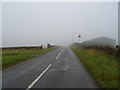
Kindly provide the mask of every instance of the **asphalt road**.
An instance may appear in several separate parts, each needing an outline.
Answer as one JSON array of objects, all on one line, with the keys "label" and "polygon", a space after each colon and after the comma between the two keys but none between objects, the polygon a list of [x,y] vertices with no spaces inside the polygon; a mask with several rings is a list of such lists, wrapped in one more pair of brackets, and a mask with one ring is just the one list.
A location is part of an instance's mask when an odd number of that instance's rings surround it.
[{"label": "asphalt road", "polygon": [[96,88],[95,82],[94,81],[86,70],[73,52],[70,48],[62,47],[47,53],[43,55],[41,55],[35,58],[24,62],[3,71],[3,88],[26,88],[26,90],[28,90],[31,88]]}]

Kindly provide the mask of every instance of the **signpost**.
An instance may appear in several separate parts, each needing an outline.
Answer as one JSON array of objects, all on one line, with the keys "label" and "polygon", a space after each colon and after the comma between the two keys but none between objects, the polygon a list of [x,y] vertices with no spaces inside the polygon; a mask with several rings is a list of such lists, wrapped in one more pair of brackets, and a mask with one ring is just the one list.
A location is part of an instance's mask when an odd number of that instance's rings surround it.
[{"label": "signpost", "polygon": [[78,36],[79,40],[79,44],[80,42],[81,35],[79,34]]}]

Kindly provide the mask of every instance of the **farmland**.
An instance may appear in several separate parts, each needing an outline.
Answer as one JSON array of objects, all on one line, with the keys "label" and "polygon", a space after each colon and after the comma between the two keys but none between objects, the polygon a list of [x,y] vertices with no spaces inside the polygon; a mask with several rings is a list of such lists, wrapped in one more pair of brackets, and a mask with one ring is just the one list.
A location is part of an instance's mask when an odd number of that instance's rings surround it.
[{"label": "farmland", "polygon": [[56,48],[57,47],[51,47],[53,48],[43,49],[35,49],[37,48],[25,49],[26,48],[22,49],[3,49],[2,52],[2,56],[1,54],[2,60],[2,69],[5,69],[9,67],[24,61],[35,57],[38,55],[40,55],[48,52]]}]

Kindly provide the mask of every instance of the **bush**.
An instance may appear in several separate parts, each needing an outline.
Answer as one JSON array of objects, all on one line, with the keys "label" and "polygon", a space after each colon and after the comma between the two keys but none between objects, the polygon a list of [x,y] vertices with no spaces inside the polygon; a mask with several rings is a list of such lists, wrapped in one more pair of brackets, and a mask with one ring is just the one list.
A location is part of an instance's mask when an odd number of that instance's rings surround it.
[{"label": "bush", "polygon": [[120,49],[118,48],[113,48],[108,46],[102,47],[104,46],[83,46],[83,48],[88,49],[93,49],[102,51],[108,54],[113,56],[118,57],[120,56]]}]

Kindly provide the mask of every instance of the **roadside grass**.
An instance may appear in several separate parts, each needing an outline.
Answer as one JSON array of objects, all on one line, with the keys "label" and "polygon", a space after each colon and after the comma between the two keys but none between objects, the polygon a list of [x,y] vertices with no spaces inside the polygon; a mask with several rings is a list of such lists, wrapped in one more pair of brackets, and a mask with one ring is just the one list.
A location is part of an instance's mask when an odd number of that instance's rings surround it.
[{"label": "roadside grass", "polygon": [[118,63],[118,59],[113,56],[111,56],[101,51],[99,51],[94,49],[90,49],[86,50],[88,49],[76,48],[72,48],[72,49],[76,54],[80,60],[84,65],[86,68],[91,74],[98,84],[99,87],[102,88],[118,88],[118,81],[119,83],[118,76],[118,70],[119,66]]},{"label": "roadside grass", "polygon": [[0,71],[2,68],[2,50],[0,48]]},{"label": "roadside grass", "polygon": [[5,69],[16,64],[20,63],[21,62],[35,57],[36,54],[43,54],[52,50],[56,48],[54,46],[53,48],[43,49],[8,49],[2,50],[2,69]]}]

